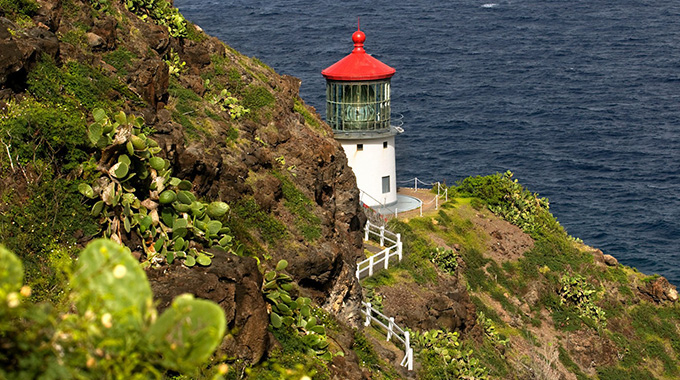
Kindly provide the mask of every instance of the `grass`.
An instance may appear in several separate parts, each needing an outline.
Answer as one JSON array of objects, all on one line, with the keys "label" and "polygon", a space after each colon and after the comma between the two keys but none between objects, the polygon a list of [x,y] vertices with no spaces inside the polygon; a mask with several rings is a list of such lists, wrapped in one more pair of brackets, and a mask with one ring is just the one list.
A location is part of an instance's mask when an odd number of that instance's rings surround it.
[{"label": "grass", "polygon": [[577,364],[573,362],[573,361],[566,350],[562,345],[558,345],[559,358],[560,362],[570,371],[576,375],[577,380],[588,380],[589,378],[580,368]]},{"label": "grass", "polygon": [[104,55],[103,60],[109,64],[114,67],[119,75],[124,76],[128,74],[128,69],[132,62],[132,60],[137,58],[137,56],[122,46],[120,46],[115,50],[111,52]]},{"label": "grass", "polygon": [[247,230],[255,230],[259,231],[263,239],[270,244],[274,244],[288,237],[288,231],[286,226],[260,208],[253,198],[245,198],[232,205],[231,209],[236,220],[230,220],[229,226],[240,241],[250,241]]},{"label": "grass", "polygon": [[296,98],[294,104],[294,111],[302,115],[304,119],[306,124],[308,125],[314,130],[320,133],[324,136],[326,136],[327,132],[322,126],[318,119],[312,115],[312,114],[307,108],[300,100]]},{"label": "grass", "polygon": [[296,218],[295,226],[301,233],[307,241],[314,241],[320,238],[321,234],[321,219],[313,213],[314,207],[314,203],[291,182],[287,177],[276,171],[272,174],[281,181],[283,196],[285,200],[284,205]]}]

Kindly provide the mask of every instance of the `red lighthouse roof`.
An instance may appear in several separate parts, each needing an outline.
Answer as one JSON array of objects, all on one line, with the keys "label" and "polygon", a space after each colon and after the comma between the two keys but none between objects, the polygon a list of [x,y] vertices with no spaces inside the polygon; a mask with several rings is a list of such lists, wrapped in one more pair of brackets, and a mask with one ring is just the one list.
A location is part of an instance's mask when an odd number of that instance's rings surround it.
[{"label": "red lighthouse roof", "polygon": [[362,31],[358,30],[351,35],[354,43],[354,48],[352,52],[344,58],[327,68],[321,72],[324,77],[331,80],[350,81],[379,80],[392,77],[396,71],[395,69],[374,58],[365,52],[363,46],[366,36]]}]

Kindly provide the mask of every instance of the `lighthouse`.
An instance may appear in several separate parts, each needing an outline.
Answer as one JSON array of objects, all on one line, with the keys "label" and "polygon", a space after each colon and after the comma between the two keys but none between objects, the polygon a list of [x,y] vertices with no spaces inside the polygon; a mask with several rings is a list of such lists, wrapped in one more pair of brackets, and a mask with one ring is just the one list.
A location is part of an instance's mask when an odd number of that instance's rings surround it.
[{"label": "lighthouse", "polygon": [[355,174],[358,186],[361,191],[361,200],[368,206],[388,207],[397,203],[395,148],[395,136],[403,131],[400,126],[396,126],[391,121],[390,92],[390,81],[396,70],[366,53],[364,46],[366,35],[358,29],[352,35],[354,47],[350,54],[321,72],[326,79],[326,120],[333,130],[335,138],[340,142],[347,156],[349,165]]}]

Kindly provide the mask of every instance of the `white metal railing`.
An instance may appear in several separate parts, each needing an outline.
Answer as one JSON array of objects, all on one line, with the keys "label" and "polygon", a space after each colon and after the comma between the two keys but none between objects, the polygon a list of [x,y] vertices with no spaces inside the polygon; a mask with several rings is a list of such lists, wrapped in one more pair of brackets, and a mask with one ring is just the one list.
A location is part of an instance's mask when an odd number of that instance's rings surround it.
[{"label": "white metal railing", "polygon": [[372,276],[376,267],[381,268],[388,269],[391,257],[397,256],[400,262],[403,257],[403,245],[400,234],[396,234],[388,230],[383,226],[378,226],[373,224],[367,220],[365,228],[364,240],[367,241],[372,234],[379,239],[379,243],[381,247],[386,246],[386,242],[391,244],[378,253],[362,261],[357,264],[356,276],[359,281],[363,278]]},{"label": "white metal railing", "polygon": [[409,371],[413,371],[413,350],[410,343],[410,335],[409,331],[404,330],[395,323],[393,317],[388,317],[372,307],[371,303],[362,302],[362,313],[366,318],[364,324],[366,326],[370,326],[372,322],[385,329],[388,342],[393,336],[404,345],[404,357],[400,363],[400,365],[406,367]]},{"label": "white metal railing", "polygon": [[424,205],[428,205],[435,202],[435,210],[438,210],[439,200],[443,197],[445,200],[445,202],[448,201],[448,187],[444,186],[439,182],[424,182],[416,177],[408,180],[400,181],[398,183],[409,183],[413,180],[413,188],[416,192],[418,189],[418,185],[419,183],[426,186],[431,186],[433,189],[436,185],[437,190],[437,194],[431,201],[427,202],[421,202],[420,207],[420,216],[422,217],[423,213],[423,209]]},{"label": "white metal railing", "polygon": [[[365,227],[364,240],[367,241],[372,236],[376,237],[379,241],[380,246],[388,246],[380,252],[357,264],[356,276],[359,281],[364,277],[369,277],[373,275],[375,267],[388,269],[390,258],[397,256],[400,262],[403,256],[403,245],[400,233],[394,233],[388,230],[383,226],[379,226],[367,221]],[[393,337],[398,339],[404,346],[404,357],[400,365],[406,367],[409,371],[413,370],[413,350],[410,343],[410,333],[396,324],[393,317],[388,317],[372,307],[370,303],[362,302],[362,312],[366,318],[364,324],[366,326],[370,326],[372,321],[386,330],[387,342]]]},{"label": "white metal railing", "polygon": [[397,213],[397,209],[395,208],[388,207],[385,202],[386,201],[381,201],[375,198],[366,192],[360,189],[359,188],[360,194],[360,200],[363,204],[367,205],[367,202],[363,199],[367,198],[378,204],[380,209],[387,212],[385,212],[379,213],[382,215],[389,215],[393,214],[396,218]]}]

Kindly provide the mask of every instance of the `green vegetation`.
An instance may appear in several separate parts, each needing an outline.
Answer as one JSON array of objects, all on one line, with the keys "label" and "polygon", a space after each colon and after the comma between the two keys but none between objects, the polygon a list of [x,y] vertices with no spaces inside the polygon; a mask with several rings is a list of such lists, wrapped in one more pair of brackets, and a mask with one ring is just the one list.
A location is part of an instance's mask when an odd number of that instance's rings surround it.
[{"label": "green vegetation", "polygon": [[314,354],[327,361],[331,359],[332,355],[328,348],[329,344],[326,337],[326,330],[325,326],[318,324],[316,316],[312,316],[311,299],[304,297],[292,297],[291,292],[294,288],[291,277],[282,272],[288,265],[287,261],[281,259],[274,270],[266,273],[264,279],[263,291],[267,302],[271,305],[270,324],[274,329],[289,328],[297,332],[300,336],[301,341],[307,348],[307,354]]},{"label": "green vegetation", "polygon": [[598,306],[594,304],[598,291],[592,285],[587,282],[585,278],[579,275],[564,275],[560,280],[561,287],[559,291],[560,297],[560,304],[566,304],[574,306],[578,311],[580,317],[583,318],[591,319],[596,326],[602,327],[606,327],[606,319],[605,312]]},{"label": "green vegetation", "polygon": [[175,77],[179,77],[181,73],[185,71],[186,62],[181,60],[178,54],[171,48],[167,54],[164,61],[168,66],[170,75]]},{"label": "green vegetation", "polygon": [[456,270],[458,267],[458,260],[461,256],[453,250],[440,247],[437,247],[432,253],[432,259],[435,264],[447,273],[454,275]]},{"label": "green vegetation", "polygon": [[30,16],[36,13],[39,8],[39,4],[34,0],[0,0],[0,15],[6,16]]},{"label": "green vegetation", "polygon": [[472,357],[472,351],[461,350],[461,344],[458,339],[458,333],[439,330],[433,330],[425,332],[412,334],[412,339],[419,351],[418,358],[421,362],[422,367],[418,375],[420,379],[445,379],[447,378],[458,379],[462,378],[479,380],[488,379],[488,371],[476,358]]},{"label": "green vegetation", "polygon": [[103,74],[100,70],[76,61],[70,61],[59,68],[51,57],[43,56],[36,68],[29,73],[27,82],[30,93],[35,96],[37,100],[45,103],[50,106],[60,106],[65,107],[67,112],[91,111],[96,108],[102,108],[109,112],[120,109],[126,100],[139,101],[138,97],[131,92],[124,83]]},{"label": "green vegetation", "polygon": [[172,37],[188,37],[187,22],[178,9],[173,6],[166,0],[125,0],[124,2],[128,10],[132,11],[143,19],[149,18],[158,25],[163,25],[167,27]]},{"label": "green vegetation", "polygon": [[304,119],[306,124],[308,125],[314,130],[320,133],[326,137],[327,133],[323,128],[321,124],[316,117],[314,117],[304,104],[299,99],[295,99],[294,107],[294,111],[301,114]]},{"label": "green vegetation", "polygon": [[45,304],[32,304],[25,299],[32,293],[30,287],[22,285],[23,272],[21,261],[0,245],[0,333],[4,338],[0,350],[0,377],[6,378],[10,374],[15,378],[72,378],[159,379],[168,371],[191,374],[204,366],[224,336],[226,326],[224,313],[218,305],[186,295],[178,296],[169,308],[157,318],[146,276],[128,249],[104,239],[91,242],[82,253],[71,273],[67,307],[62,311]]},{"label": "green vegetation", "polygon": [[232,94],[226,89],[222,89],[220,93],[212,97],[209,101],[213,104],[217,104],[222,111],[227,111],[232,119],[237,119],[248,113],[250,113],[250,109],[246,108],[238,103],[238,99],[232,96]]},{"label": "green vegetation", "polygon": [[138,57],[121,45],[117,49],[111,52],[104,55],[103,58],[104,61],[114,67],[119,75],[124,76],[128,74],[128,69],[132,62],[132,61]]},{"label": "green vegetation", "polygon": [[86,183],[79,184],[79,190],[85,197],[96,200],[92,208],[92,214],[99,218],[104,230],[104,236],[119,242],[134,232],[143,242],[142,247],[146,256],[145,266],[159,264],[164,261],[170,264],[176,259],[182,259],[184,265],[191,267],[196,264],[206,266],[211,264],[212,254],[197,247],[231,250],[233,236],[220,220],[230,208],[226,203],[217,201],[209,204],[198,201],[191,191],[191,182],[171,176],[170,161],[156,156],[161,150],[156,142],[142,133],[143,119],[120,112],[111,120],[102,109],[97,109],[93,112],[95,120],[88,129],[88,136],[92,144],[101,150],[98,166],[102,173],[94,182],[94,188]]},{"label": "green vegetation", "polygon": [[314,205],[312,201],[307,197],[284,175],[275,171],[273,175],[281,181],[282,191],[285,200],[284,205],[296,218],[295,225],[307,241],[313,241],[317,239],[321,236],[321,220],[312,212]]},{"label": "green vegetation", "polygon": [[549,211],[549,201],[545,198],[540,198],[535,194],[530,192],[514,180],[512,172],[508,171],[503,174],[498,173],[490,176],[469,177],[461,182],[456,190],[461,194],[476,197],[485,202],[490,211],[502,218],[518,226],[535,238],[557,234],[567,234]]},{"label": "green vegetation", "polygon": [[[271,244],[275,244],[284,239],[289,235],[286,226],[266,212],[261,208],[253,198],[244,198],[232,205],[232,212],[228,224],[239,241],[245,242],[254,242],[248,231],[259,231],[262,239]],[[259,248],[258,251],[263,251]]]}]

